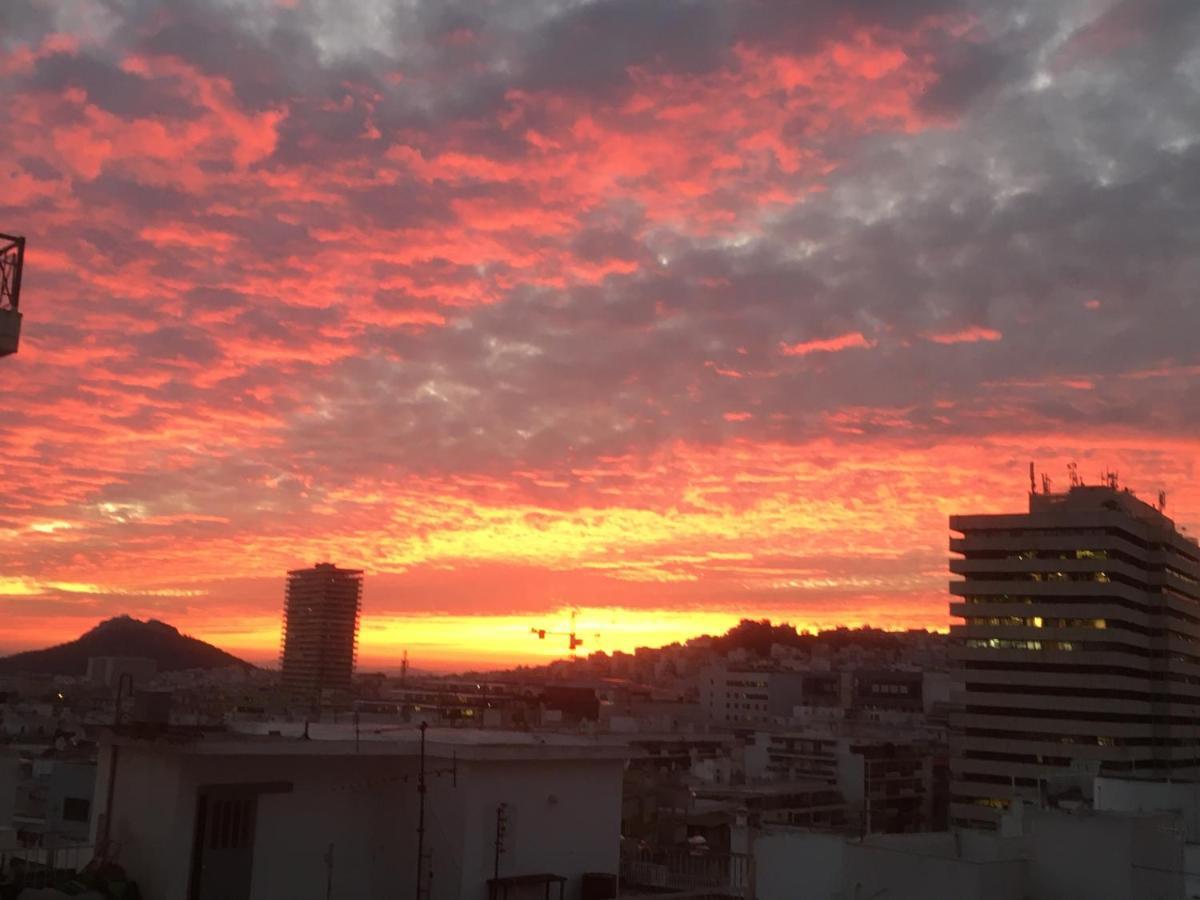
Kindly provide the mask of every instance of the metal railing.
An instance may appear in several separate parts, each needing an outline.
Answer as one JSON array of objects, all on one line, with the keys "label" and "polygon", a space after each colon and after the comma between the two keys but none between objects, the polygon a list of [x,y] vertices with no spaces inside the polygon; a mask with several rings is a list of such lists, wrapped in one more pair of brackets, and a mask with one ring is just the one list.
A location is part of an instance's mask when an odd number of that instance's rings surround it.
[{"label": "metal railing", "polygon": [[34,888],[62,887],[73,881],[92,861],[96,855],[95,845],[61,845],[48,847],[26,847],[0,851],[0,887],[12,886]]},{"label": "metal railing", "polygon": [[715,897],[748,898],[753,896],[753,858],[746,854],[720,853],[684,848],[685,849],[624,851],[621,858],[621,885],[630,887],[635,886],[691,892],[702,892]]}]

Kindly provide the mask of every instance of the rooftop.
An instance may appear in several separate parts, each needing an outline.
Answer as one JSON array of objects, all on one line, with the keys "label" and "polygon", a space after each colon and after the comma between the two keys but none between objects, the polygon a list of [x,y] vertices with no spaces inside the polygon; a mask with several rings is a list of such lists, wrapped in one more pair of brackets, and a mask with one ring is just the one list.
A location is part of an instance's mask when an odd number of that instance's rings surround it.
[{"label": "rooftop", "polygon": [[[150,747],[177,754],[239,756],[321,756],[360,755],[409,757],[419,753],[420,733],[417,724],[400,726],[362,726],[356,730],[353,723],[335,724],[291,722],[239,724],[239,731],[177,732],[169,731],[155,736],[121,733],[110,736],[109,741],[120,746]],[[584,736],[491,730],[431,727],[426,730],[426,753],[432,757],[455,757],[465,760],[506,759],[510,760],[591,759],[625,760],[630,754],[629,748]]]},{"label": "rooftop", "polygon": [[837,790],[837,787],[824,780],[815,779],[781,782],[766,782],[754,784],[734,785],[702,785],[693,787],[693,792],[699,796],[735,799],[774,796],[787,796],[815,791]]},{"label": "rooftop", "polygon": [[1080,485],[1074,485],[1064,492],[1030,493],[1029,498],[1030,513],[1049,511],[1120,511],[1134,518],[1159,525],[1175,525],[1161,509],[1139,498],[1128,488],[1120,488],[1110,485]]}]

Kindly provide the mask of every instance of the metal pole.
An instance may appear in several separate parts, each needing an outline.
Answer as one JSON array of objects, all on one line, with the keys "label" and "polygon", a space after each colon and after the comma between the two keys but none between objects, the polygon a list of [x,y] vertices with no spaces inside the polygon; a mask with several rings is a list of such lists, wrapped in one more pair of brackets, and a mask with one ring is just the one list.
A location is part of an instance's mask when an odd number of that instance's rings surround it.
[{"label": "metal pole", "polygon": [[114,707],[114,715],[113,728],[120,726],[122,690],[127,681],[129,686],[128,694],[132,696],[134,687],[132,673],[128,672],[123,672],[119,675]]},{"label": "metal pole", "polygon": [[424,832],[426,784],[425,773],[426,751],[426,738],[427,722],[422,722],[420,726],[420,750],[418,780],[419,810],[418,815],[417,838],[416,883],[416,900],[420,900],[423,895]]},{"label": "metal pole", "polygon": [[110,745],[110,758],[104,811],[102,825],[99,836],[101,847],[97,849],[97,853],[101,855],[103,859],[107,860],[109,856],[109,842],[111,831],[111,822],[116,781],[119,747],[115,742]]},{"label": "metal pole", "polygon": [[110,746],[110,757],[108,777],[106,788],[105,809],[101,828],[98,836],[103,849],[99,851],[107,858],[109,841],[111,833],[111,821],[119,752],[119,748],[115,741],[115,732],[120,727],[122,691],[127,679],[129,686],[129,695],[133,694],[133,682],[132,673],[124,672],[119,675],[114,705],[114,717],[113,721],[114,741]]},{"label": "metal pole", "polygon": [[496,818],[496,831],[494,849],[494,879],[499,880],[499,871],[501,848],[501,836],[503,809],[502,805],[497,807]]},{"label": "metal pole", "polygon": [[494,878],[498,881],[500,874],[500,859],[501,855],[504,851],[504,839],[506,832],[506,804],[502,802],[498,805],[496,813],[496,823],[494,863]]}]

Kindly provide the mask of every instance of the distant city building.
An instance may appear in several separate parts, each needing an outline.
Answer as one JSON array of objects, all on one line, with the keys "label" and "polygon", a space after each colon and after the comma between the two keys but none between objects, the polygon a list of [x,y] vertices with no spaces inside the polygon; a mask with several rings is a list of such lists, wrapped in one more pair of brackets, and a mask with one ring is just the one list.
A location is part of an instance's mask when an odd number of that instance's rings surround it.
[{"label": "distant city building", "polygon": [[116,687],[123,676],[128,675],[135,686],[143,686],[157,675],[157,663],[152,659],[139,657],[103,656],[101,657],[89,657],[86,676],[89,681],[109,687]]},{"label": "distant city building", "polygon": [[802,702],[804,674],[800,672],[727,668],[718,664],[700,675],[699,686],[700,706],[711,722],[731,725],[764,723],[776,718],[790,716],[794,707]]},{"label": "distant city building", "polygon": [[1066,493],[1031,493],[1028,514],[952,516],[950,549],[961,557],[950,561],[950,571],[963,579],[951,582],[951,613],[963,621],[952,628],[952,655],[963,683],[962,708],[951,718],[951,818],[959,826],[993,827],[1017,797],[1037,803],[1044,796],[1089,798],[1095,774],[1173,779],[1195,777],[1200,756],[1200,649],[1200,548],[1157,508],[1116,487],[1115,476],[1106,487],[1075,485]]},{"label": "distant city building", "polygon": [[837,787],[845,801],[847,816],[855,833],[928,831],[946,828],[945,803],[947,780],[945,744],[921,739],[854,738],[829,734],[819,730],[799,731],[757,732],[753,745],[746,750],[746,777],[786,782],[821,781]]},{"label": "distant city building", "polygon": [[363,571],[342,569],[330,563],[322,563],[310,568],[289,571],[285,595],[283,647],[281,657],[282,680],[285,686],[304,692],[318,692],[325,689],[346,690],[350,688],[355,665],[357,636],[363,581]]}]

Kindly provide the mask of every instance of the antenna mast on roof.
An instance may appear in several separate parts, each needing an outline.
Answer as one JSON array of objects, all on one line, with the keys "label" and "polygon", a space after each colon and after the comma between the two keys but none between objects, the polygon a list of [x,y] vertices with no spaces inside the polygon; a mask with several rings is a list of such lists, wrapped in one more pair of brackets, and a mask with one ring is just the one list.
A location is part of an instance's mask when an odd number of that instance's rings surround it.
[{"label": "antenna mast on roof", "polygon": [[1072,488],[1079,487],[1082,483],[1078,473],[1078,468],[1077,463],[1073,462],[1067,464],[1069,475],[1070,484]]},{"label": "antenna mast on roof", "polygon": [[19,307],[25,248],[25,238],[17,236],[0,233],[0,357],[16,353],[18,349],[22,316]]},{"label": "antenna mast on roof", "polygon": [[1052,482],[1050,476],[1044,472],[1041,476],[1042,484],[1042,494],[1050,494],[1052,491]]},{"label": "antenna mast on roof", "polygon": [[1029,490],[1031,495],[1036,494],[1036,486],[1035,465],[1032,460],[1029,464],[1029,478],[1030,486]]}]

